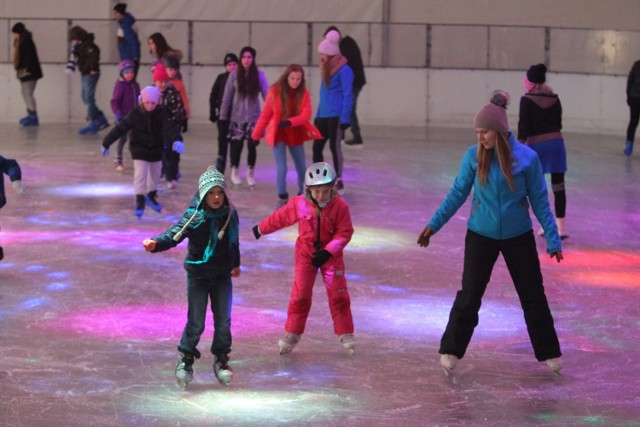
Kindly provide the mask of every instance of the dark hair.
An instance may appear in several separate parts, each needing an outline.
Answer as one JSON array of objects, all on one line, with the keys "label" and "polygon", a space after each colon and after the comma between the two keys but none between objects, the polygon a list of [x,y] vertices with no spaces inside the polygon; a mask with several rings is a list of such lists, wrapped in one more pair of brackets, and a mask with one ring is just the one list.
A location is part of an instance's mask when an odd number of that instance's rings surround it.
[{"label": "dark hair", "polygon": [[[282,106],[282,118],[283,120],[298,114],[300,110],[300,106],[302,102],[302,98],[306,90],[305,74],[302,66],[298,64],[290,64],[285,70],[273,86],[277,88]],[[295,91],[295,101],[292,112],[290,111],[291,107],[290,102],[290,93],[291,89],[288,83],[288,77],[293,72],[298,72],[302,73],[302,79],[301,83]]]},{"label": "dark hair", "polygon": [[258,95],[260,92],[259,76],[255,58],[255,50],[247,46],[241,50],[240,61],[242,61],[242,54],[248,52],[252,54],[253,60],[248,70],[245,70],[241,65],[237,71],[237,89],[240,96],[246,98],[257,99]]},{"label": "dark hair", "polygon": [[336,31],[342,37],[341,33],[337,27],[332,25],[327,28],[323,34],[323,38],[324,37],[331,31]]},{"label": "dark hair", "polygon": [[69,31],[69,39],[72,40],[76,40],[83,41],[86,39],[88,34],[86,30],[79,26],[73,26]]},{"label": "dark hair", "polygon": [[163,59],[168,53],[176,56],[180,61],[182,58],[182,52],[169,46],[164,36],[161,33],[157,32],[150,35],[149,39],[153,41],[156,47],[156,59]]}]

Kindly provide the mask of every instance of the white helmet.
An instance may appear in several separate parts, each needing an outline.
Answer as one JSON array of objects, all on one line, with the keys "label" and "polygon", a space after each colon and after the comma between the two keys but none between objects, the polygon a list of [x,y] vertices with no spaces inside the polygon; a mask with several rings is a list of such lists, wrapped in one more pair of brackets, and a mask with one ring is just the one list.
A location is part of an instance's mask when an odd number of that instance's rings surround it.
[{"label": "white helmet", "polygon": [[325,162],[317,162],[308,167],[305,173],[305,185],[309,187],[316,186],[331,184],[335,182],[337,177],[335,170],[331,165]]}]

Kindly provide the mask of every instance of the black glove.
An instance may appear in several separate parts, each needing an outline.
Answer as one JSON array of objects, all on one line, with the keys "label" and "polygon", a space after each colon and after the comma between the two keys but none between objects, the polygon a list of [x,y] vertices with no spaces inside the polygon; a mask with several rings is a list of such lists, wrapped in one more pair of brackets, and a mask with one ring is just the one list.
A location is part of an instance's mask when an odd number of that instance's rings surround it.
[{"label": "black glove", "polygon": [[257,225],[252,228],[252,230],[254,235],[256,239],[259,239],[261,237],[261,233],[260,233],[258,225]]},{"label": "black glove", "polygon": [[339,127],[340,127],[340,129],[344,131],[345,130],[349,128],[350,126],[350,124],[346,123],[341,123]]},{"label": "black glove", "polygon": [[288,120],[283,120],[285,121],[281,121],[278,126],[279,129],[283,129],[291,126],[293,124]]},{"label": "black glove", "polygon": [[332,255],[327,251],[327,250],[323,249],[314,253],[311,263],[316,267],[318,268],[320,267],[330,259]]},{"label": "black glove", "polygon": [[188,119],[185,119],[185,120],[182,126],[181,131],[182,133],[186,133],[188,130]]},{"label": "black glove", "polygon": [[260,140],[256,140],[250,139],[250,142],[256,147],[260,144]]}]

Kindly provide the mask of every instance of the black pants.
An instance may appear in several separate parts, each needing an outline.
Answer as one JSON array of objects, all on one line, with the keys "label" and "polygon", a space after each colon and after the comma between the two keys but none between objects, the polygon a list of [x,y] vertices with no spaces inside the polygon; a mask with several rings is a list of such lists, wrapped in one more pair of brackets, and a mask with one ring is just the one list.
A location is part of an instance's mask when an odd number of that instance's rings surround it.
[{"label": "black pants", "polygon": [[554,194],[554,204],[555,214],[556,218],[564,218],[566,213],[566,197],[565,186],[564,173],[551,173],[551,178],[552,190]]},{"label": "black pants", "polygon": [[342,177],[343,163],[343,156],[340,143],[343,131],[339,128],[339,117],[330,117],[328,118],[316,118],[314,122],[315,125],[324,137],[319,140],[314,140],[312,148],[313,154],[313,162],[323,162],[324,160],[323,151],[328,139],[333,159],[333,165],[338,178]]},{"label": "black pants", "polygon": [[226,162],[229,142],[227,134],[229,129],[229,121],[225,120],[218,120],[216,124],[217,124],[218,134],[218,158],[216,162],[216,167],[220,172],[224,174],[226,166]]},{"label": "black pants", "polygon": [[164,176],[167,181],[177,181],[179,177],[179,171],[180,155],[173,150],[171,146],[169,146],[164,148],[162,162],[162,170]]},{"label": "black pants", "polygon": [[532,231],[510,239],[498,240],[485,237],[468,230],[465,241],[464,270],[462,280],[462,288],[457,294],[451,310],[447,326],[441,340],[439,353],[456,355],[459,359],[463,357],[479,320],[478,315],[483,295],[490,280],[492,270],[499,254],[502,254],[516,289],[523,310],[528,332],[536,359],[541,361],[562,356],[552,317],[544,291],[543,282],[534,236]]},{"label": "black pants", "polygon": [[629,100],[630,116],[630,120],[628,126],[627,132],[627,136],[626,141],[634,141],[636,130],[640,120],[640,98],[630,98]]}]

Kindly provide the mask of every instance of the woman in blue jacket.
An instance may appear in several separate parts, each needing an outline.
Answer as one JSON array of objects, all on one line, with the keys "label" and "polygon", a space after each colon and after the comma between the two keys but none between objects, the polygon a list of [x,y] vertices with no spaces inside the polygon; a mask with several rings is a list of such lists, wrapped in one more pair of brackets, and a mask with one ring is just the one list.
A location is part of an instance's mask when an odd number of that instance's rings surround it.
[{"label": "woman in blue jacket", "polygon": [[482,107],[475,117],[475,124],[478,144],[469,148],[463,158],[460,170],[449,193],[418,238],[418,245],[428,247],[430,238],[453,216],[466,200],[473,187],[474,192],[468,222],[461,290],[457,293],[440,346],[441,363],[447,375],[464,355],[478,321],[480,305],[498,255],[502,253],[520,299],[529,335],[537,360],[544,363],[556,374],[562,367],[560,361],[561,351],[549,306],[544,292],[543,281],[529,211],[529,205],[545,231],[547,252],[559,262],[563,259],[560,237],[550,208],[544,176],[536,153],[528,147],[518,142],[509,130],[506,109],[509,99],[507,92],[495,91],[490,102]]},{"label": "woman in blue jacket", "polygon": [[343,166],[343,157],[340,142],[346,129],[350,127],[351,116],[353,104],[353,95],[352,91],[354,76],[352,69],[348,66],[346,58],[341,54],[339,45],[340,35],[337,31],[333,30],[327,33],[319,45],[318,50],[321,55],[320,60],[320,73],[322,82],[320,86],[319,103],[314,124],[324,137],[313,142],[313,163],[324,161],[323,151],[328,139],[333,159],[333,165],[337,174],[336,189],[341,195],[345,189],[342,178]]}]

